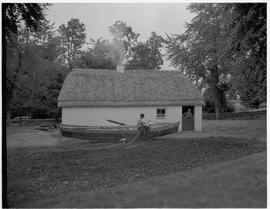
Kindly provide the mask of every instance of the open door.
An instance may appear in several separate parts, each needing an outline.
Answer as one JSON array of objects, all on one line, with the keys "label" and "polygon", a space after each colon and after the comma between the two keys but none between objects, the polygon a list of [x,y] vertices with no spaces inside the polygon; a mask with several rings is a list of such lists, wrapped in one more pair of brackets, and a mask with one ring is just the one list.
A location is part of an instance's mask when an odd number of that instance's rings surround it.
[{"label": "open door", "polygon": [[194,131],[194,106],[183,106],[182,109],[182,131]]}]

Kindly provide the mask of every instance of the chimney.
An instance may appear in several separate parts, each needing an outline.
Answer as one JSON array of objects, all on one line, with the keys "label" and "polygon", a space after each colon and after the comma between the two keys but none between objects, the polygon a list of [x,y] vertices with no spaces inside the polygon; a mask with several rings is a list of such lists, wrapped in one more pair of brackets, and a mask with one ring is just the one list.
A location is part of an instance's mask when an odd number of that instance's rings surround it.
[{"label": "chimney", "polygon": [[116,68],[117,73],[124,73],[124,66],[122,65],[117,65]]}]

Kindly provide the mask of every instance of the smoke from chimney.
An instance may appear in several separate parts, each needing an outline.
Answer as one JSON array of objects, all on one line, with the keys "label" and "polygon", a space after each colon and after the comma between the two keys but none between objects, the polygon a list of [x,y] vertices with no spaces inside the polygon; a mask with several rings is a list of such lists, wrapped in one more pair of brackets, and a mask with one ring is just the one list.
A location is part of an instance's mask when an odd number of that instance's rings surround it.
[{"label": "smoke from chimney", "polygon": [[124,46],[124,41],[119,38],[114,38],[112,41],[111,47],[111,51],[109,56],[110,56],[113,62],[116,66],[116,71],[120,73],[123,73],[124,71],[123,60],[124,62],[124,51],[125,53]]}]

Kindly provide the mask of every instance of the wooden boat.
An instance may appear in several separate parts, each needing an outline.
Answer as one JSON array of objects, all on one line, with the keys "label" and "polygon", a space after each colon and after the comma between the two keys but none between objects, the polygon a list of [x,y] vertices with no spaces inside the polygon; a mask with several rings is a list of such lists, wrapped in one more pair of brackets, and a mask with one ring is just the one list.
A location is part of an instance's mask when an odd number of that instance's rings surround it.
[{"label": "wooden boat", "polygon": [[[138,134],[137,127],[134,125],[106,126],[83,126],[65,125],[61,124],[60,128],[62,136],[75,138],[79,138],[88,140],[92,142],[119,142],[120,139],[125,138],[128,140],[132,139]],[[179,122],[175,123],[159,123],[150,125],[150,135],[152,139],[156,137],[170,134],[178,131]]]}]

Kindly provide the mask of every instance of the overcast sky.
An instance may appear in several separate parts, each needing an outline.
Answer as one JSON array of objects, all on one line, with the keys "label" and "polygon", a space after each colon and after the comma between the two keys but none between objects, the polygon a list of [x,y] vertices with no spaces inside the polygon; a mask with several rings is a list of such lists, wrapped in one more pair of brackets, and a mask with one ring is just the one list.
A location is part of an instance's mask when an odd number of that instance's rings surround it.
[{"label": "overcast sky", "polygon": [[[169,4],[161,3],[99,3],[56,3],[49,7],[48,15],[48,19],[55,23],[57,28],[62,23],[66,24],[71,18],[77,18],[85,24],[87,35],[87,42],[91,38],[98,39],[96,38],[102,37],[106,39],[111,39],[108,29],[109,26],[113,25],[115,21],[120,20],[124,21],[127,25],[132,27],[133,31],[140,34],[139,40],[144,41],[149,37],[151,32],[154,31],[158,34],[164,37],[166,33],[170,35],[174,33],[183,33],[185,29],[184,27],[185,23],[190,21],[194,15],[187,10],[186,11],[187,4],[181,3],[167,3]],[[170,64],[166,61],[162,69],[167,69]]]}]

